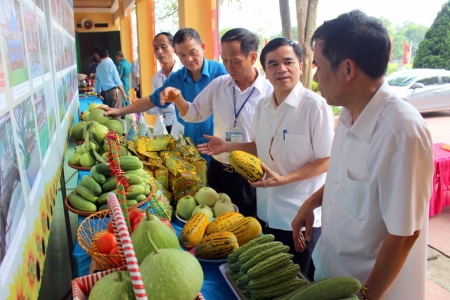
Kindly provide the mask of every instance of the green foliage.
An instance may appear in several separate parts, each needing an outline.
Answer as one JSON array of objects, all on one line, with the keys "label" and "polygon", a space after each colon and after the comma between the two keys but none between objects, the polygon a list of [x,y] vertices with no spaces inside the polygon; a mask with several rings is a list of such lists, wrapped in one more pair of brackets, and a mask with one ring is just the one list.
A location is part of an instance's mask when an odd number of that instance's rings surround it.
[{"label": "green foliage", "polygon": [[334,115],[337,116],[340,114],[341,108],[342,107],[332,106],[331,107]]},{"label": "green foliage", "polygon": [[315,92],[320,94],[320,92],[318,88],[318,83],[314,81],[312,81],[311,84],[311,90]]},{"label": "green foliage", "polygon": [[450,69],[450,0],[447,3],[443,5],[441,10],[438,14],[431,27],[427,32],[424,40],[420,43],[416,58],[414,60],[413,68],[433,68],[442,69],[440,68]]},{"label": "green foliage", "polygon": [[398,68],[397,64],[393,63],[389,63],[388,66],[386,75],[389,75],[397,71],[398,69]]}]

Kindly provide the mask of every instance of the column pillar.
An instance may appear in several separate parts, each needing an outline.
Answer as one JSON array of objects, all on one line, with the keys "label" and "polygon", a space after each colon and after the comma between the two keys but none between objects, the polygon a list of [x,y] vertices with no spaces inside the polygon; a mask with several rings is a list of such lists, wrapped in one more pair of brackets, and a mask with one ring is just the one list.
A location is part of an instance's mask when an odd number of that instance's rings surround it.
[{"label": "column pillar", "polygon": [[206,58],[212,60],[218,60],[219,50],[218,23],[218,0],[178,0],[179,22],[179,28],[188,27],[194,28],[199,33],[202,40],[206,44],[205,55]]}]

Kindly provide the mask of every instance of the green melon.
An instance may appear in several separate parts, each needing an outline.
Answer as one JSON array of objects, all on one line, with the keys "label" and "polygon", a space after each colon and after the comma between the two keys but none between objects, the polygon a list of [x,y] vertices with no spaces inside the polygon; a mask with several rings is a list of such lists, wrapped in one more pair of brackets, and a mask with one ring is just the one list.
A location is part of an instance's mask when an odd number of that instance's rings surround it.
[{"label": "green melon", "polygon": [[145,289],[149,300],[158,300],[165,299],[176,300],[195,299],[200,291],[203,284],[204,275],[200,264],[194,256],[188,252],[178,249],[166,248],[168,249],[158,249],[153,242],[149,232],[147,236],[148,240],[147,242],[152,248],[154,252],[147,256],[140,266],[141,273]]},{"label": "green melon", "polygon": [[80,166],[80,162],[81,154],[76,152],[74,152],[74,154],[73,152],[69,158],[69,163],[76,166]]},{"label": "green melon", "polygon": [[95,165],[96,164],[96,160],[88,153],[85,153],[81,155],[80,160],[80,165],[84,167],[91,167]]},{"label": "green melon", "polygon": [[89,112],[88,121],[96,121],[103,125],[104,124],[110,120],[110,118],[104,115],[105,111],[103,109],[99,108],[96,108]]},{"label": "green melon", "polygon": [[119,136],[123,135],[124,131],[124,127],[123,122],[117,119],[112,119],[108,121],[105,124],[103,124],[111,130],[117,132]]},{"label": "green melon", "polygon": [[102,104],[100,104],[93,102],[88,105],[88,110],[91,111],[101,105]]},{"label": "green melon", "polygon": [[90,112],[89,111],[85,111],[82,116],[82,120],[86,122],[88,121],[89,116]]},{"label": "green melon", "polygon": [[83,139],[83,129],[86,124],[86,122],[84,121],[80,121],[72,126],[71,131],[71,135],[74,139],[74,140],[78,141]]},{"label": "green melon", "polygon": [[118,271],[107,275],[96,282],[89,295],[89,300],[101,300],[105,299],[112,300],[122,300],[127,299],[129,300],[136,299],[134,292],[132,283],[131,278],[129,272],[125,271]]},{"label": "green melon", "polygon": [[154,251],[148,242],[147,235],[147,231],[150,232],[151,237],[158,248],[168,248],[179,249],[180,245],[177,237],[174,231],[166,225],[156,216],[150,214],[149,210],[151,206],[148,206],[146,210],[146,217],[143,218],[139,225],[131,235],[131,240],[133,244],[136,256],[138,263],[142,263],[146,256],[147,256]]}]

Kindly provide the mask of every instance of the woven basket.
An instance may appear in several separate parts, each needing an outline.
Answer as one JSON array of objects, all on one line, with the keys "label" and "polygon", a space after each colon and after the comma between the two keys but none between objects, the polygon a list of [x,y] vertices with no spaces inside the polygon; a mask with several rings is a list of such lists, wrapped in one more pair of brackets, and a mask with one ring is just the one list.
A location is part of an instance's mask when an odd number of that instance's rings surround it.
[{"label": "woven basket", "polygon": [[92,167],[87,167],[77,166],[72,164],[68,162],[68,164],[71,168],[79,170],[88,171],[90,171]]},{"label": "woven basket", "polygon": [[[68,196],[67,196],[64,201],[64,204],[68,210],[69,210],[75,214],[82,216],[89,216],[97,213],[99,212],[87,212],[78,210],[72,207],[68,201]],[[143,200],[138,202],[137,204],[128,207],[131,208],[138,208],[146,203],[152,198],[153,194],[153,188],[150,184],[150,192],[146,199]],[[102,211],[106,211],[108,210],[104,210]]]}]

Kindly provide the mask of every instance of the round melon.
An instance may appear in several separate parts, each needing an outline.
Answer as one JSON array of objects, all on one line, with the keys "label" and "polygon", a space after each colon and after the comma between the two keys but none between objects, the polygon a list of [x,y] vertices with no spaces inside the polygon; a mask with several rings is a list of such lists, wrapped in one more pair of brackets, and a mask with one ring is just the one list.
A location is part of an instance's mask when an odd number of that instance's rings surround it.
[{"label": "round melon", "polygon": [[96,121],[103,125],[104,124],[110,120],[110,118],[104,115],[105,111],[103,109],[99,108],[96,108],[91,111],[90,112],[88,116],[88,121]]},{"label": "round melon", "polygon": [[123,122],[117,119],[112,119],[103,124],[109,129],[116,132],[119,136],[123,135],[124,131],[124,127]]},{"label": "round melon", "polygon": [[90,112],[88,110],[86,111],[82,114],[82,120],[86,122],[88,121],[89,116]]},{"label": "round melon", "polygon": [[86,124],[86,122],[84,121],[80,121],[72,126],[71,131],[71,135],[74,139],[74,140],[78,141],[83,139],[83,129]]},{"label": "round melon", "polygon": [[95,165],[96,164],[96,160],[88,153],[85,153],[81,155],[80,160],[80,165],[84,167],[91,167]]},{"label": "round melon", "polygon": [[137,260],[139,264],[143,262],[146,256],[153,252],[153,248],[149,244],[147,236],[147,231],[150,232],[150,235],[153,241],[158,248],[168,248],[179,249],[180,245],[177,237],[175,232],[162,222],[158,217],[153,215],[149,213],[150,206],[148,206],[146,210],[146,215],[141,221],[138,226],[132,234],[131,239],[135,252]]},{"label": "round melon", "polygon": [[204,275],[200,264],[194,256],[188,252],[178,249],[158,249],[153,242],[149,234],[147,234],[148,241],[154,252],[146,257],[140,266],[141,273],[145,289],[149,300],[156,300],[167,299],[176,300],[195,299],[200,291],[203,284]]},{"label": "round melon", "polygon": [[128,271],[118,271],[107,275],[96,282],[89,295],[89,300],[102,300],[106,299],[111,300],[120,300],[127,299],[129,300],[136,299],[133,288],[131,278]]},{"label": "round melon", "polygon": [[102,104],[100,104],[93,102],[88,105],[88,110],[91,111],[101,105]]},{"label": "round melon", "polygon": [[81,154],[76,152],[74,152],[74,154],[73,152],[69,158],[69,163],[76,166],[80,166],[80,162]]}]

